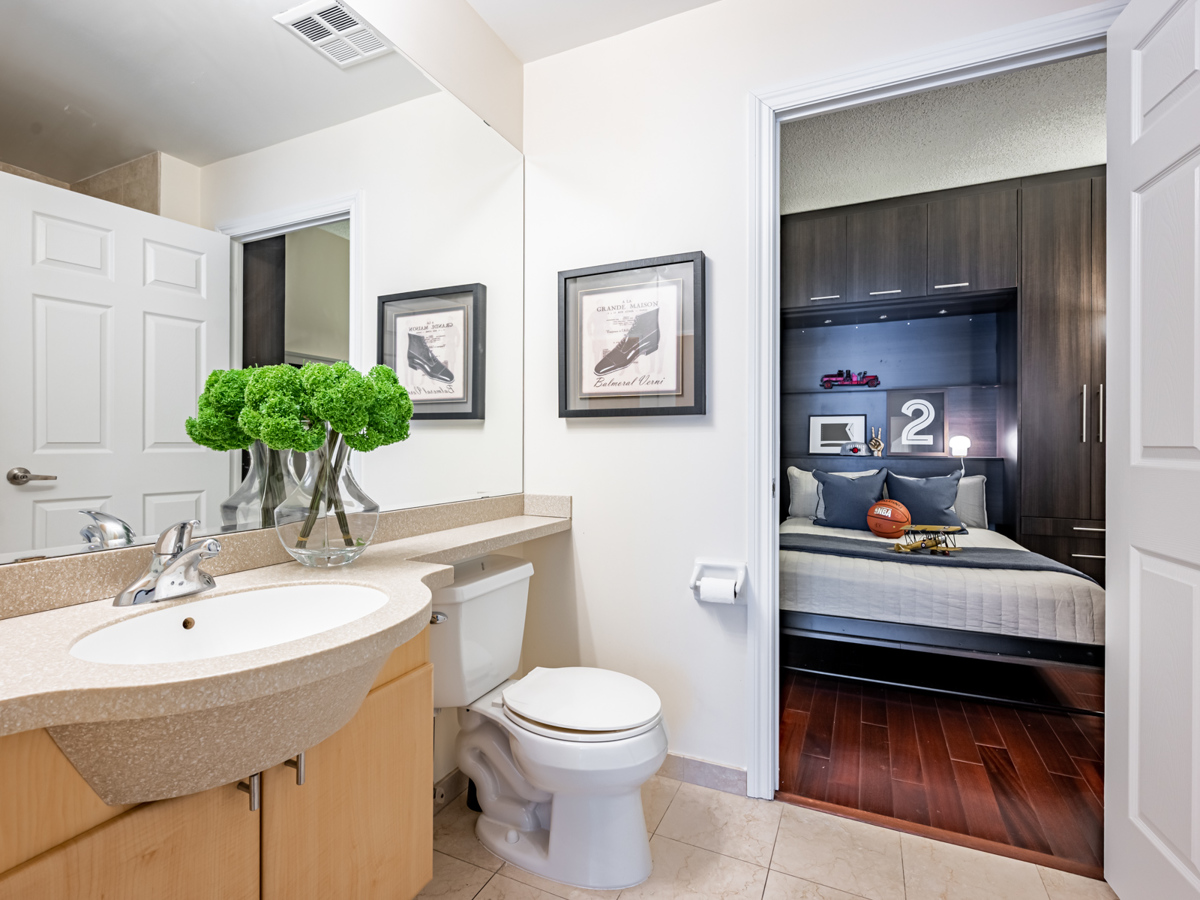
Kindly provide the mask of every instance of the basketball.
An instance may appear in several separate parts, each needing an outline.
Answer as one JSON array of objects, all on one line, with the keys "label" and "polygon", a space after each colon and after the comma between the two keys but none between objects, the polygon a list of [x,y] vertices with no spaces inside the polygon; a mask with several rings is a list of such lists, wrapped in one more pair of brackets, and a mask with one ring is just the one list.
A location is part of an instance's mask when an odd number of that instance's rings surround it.
[{"label": "basketball", "polygon": [[885,499],[872,505],[868,512],[867,519],[870,530],[878,536],[891,539],[897,539],[903,536],[906,529],[912,524],[911,516],[907,508],[897,500]]}]

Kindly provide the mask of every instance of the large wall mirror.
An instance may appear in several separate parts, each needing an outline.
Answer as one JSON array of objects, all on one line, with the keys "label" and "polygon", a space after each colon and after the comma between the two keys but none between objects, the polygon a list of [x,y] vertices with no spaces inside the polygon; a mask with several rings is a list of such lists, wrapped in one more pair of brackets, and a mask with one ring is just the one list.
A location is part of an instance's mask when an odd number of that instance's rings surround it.
[{"label": "large wall mirror", "polygon": [[[344,359],[364,372],[378,362],[379,297],[481,284],[486,290],[484,419],[413,419],[409,439],[355,458],[355,475],[384,511],[522,491],[523,167],[521,153],[397,52],[374,42],[366,22],[346,26],[347,11],[331,1],[299,29],[275,21],[290,0],[185,5],[125,0],[120,13],[81,0],[13,9],[23,39],[0,56],[0,304],[0,370],[7,424],[0,438],[0,563],[147,542],[174,521],[197,518],[205,535],[264,526],[261,517],[230,512],[253,453],[204,449],[190,441],[184,427],[212,369]],[[393,352],[397,365],[409,365],[408,353]]]}]

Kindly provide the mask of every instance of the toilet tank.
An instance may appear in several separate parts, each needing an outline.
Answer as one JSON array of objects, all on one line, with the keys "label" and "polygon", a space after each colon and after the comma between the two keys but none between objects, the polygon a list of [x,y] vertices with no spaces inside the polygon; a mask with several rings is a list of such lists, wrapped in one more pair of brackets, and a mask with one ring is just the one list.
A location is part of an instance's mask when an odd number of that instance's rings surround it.
[{"label": "toilet tank", "polygon": [[430,627],[430,658],[434,665],[434,706],[438,708],[467,706],[509,678],[518,669],[523,639],[529,580],[533,573],[533,565],[521,559],[496,555],[456,564],[454,584],[433,591],[433,612],[444,614],[445,620]]}]

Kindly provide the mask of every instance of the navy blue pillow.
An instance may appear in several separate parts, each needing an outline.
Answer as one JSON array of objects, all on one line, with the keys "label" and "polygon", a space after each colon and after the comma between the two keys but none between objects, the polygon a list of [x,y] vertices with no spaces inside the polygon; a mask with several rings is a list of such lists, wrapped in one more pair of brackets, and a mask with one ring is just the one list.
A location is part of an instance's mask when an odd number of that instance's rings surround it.
[{"label": "navy blue pillow", "polygon": [[881,469],[875,474],[851,479],[837,474],[814,471],[813,476],[817,480],[819,496],[823,504],[824,517],[815,519],[814,524],[827,527],[868,530],[867,514],[871,506],[882,498],[883,486],[888,474],[887,469]]},{"label": "navy blue pillow", "polygon": [[914,525],[947,526],[962,526],[962,522],[953,509],[957,498],[958,486],[963,472],[959,471],[947,476],[920,478],[907,477],[889,473],[886,480],[889,499],[897,500],[908,509]]}]

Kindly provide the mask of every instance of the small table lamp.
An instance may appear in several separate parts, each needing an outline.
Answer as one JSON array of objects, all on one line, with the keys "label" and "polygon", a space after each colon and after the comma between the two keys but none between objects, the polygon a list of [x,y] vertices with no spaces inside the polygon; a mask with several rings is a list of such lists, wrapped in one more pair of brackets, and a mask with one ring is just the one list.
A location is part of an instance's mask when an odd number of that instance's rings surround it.
[{"label": "small table lamp", "polygon": [[960,464],[965,474],[965,458],[971,445],[971,441],[969,437],[962,435],[957,435],[949,438],[949,444],[951,455],[960,458]]}]

